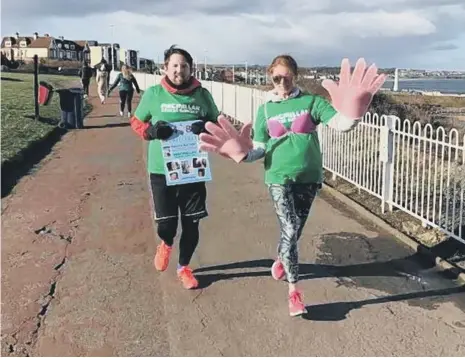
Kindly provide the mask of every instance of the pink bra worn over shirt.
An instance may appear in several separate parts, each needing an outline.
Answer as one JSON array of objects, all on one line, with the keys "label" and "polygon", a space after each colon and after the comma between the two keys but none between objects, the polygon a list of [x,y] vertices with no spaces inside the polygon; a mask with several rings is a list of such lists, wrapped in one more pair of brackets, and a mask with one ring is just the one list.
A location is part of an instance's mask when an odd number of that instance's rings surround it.
[{"label": "pink bra worn over shirt", "polygon": [[312,121],[309,113],[304,113],[304,114],[297,116],[294,120],[289,130],[280,122],[274,119],[268,120],[267,123],[268,130],[270,137],[274,138],[278,138],[283,136],[290,132],[294,133],[307,134],[314,132],[316,129],[316,124]]}]

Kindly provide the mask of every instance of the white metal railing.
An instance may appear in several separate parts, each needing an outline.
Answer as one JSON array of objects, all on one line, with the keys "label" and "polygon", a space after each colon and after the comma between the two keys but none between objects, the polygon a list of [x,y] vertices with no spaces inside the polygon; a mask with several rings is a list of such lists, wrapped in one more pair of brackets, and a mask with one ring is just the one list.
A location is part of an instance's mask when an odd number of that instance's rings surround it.
[{"label": "white metal railing", "polygon": [[[465,135],[460,135],[455,128],[446,133],[443,127],[435,129],[429,124],[423,125],[393,116],[367,113],[357,128],[349,133],[341,133],[324,126],[318,126],[318,132],[322,151],[324,168],[336,177],[340,177],[380,199],[382,210],[397,208],[420,220],[424,226],[434,227],[465,244]],[[220,82],[201,81],[204,87],[209,89],[220,111],[243,123],[255,120],[258,107],[264,102],[265,95],[264,91]],[[162,77],[143,73],[134,74],[141,88],[145,89],[159,82]]]}]

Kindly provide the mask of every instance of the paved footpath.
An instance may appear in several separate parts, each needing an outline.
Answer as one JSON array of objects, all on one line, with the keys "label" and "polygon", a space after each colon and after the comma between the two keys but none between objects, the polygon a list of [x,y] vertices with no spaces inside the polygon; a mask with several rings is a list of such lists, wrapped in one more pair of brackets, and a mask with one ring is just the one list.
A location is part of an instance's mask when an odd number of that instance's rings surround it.
[{"label": "paved footpath", "polygon": [[305,318],[288,317],[286,284],[272,280],[269,272],[277,241],[278,225],[265,187],[260,163],[236,165],[221,158],[212,157],[214,181],[209,184],[208,200],[210,215],[201,225],[201,243],[192,263],[197,270],[203,289],[185,292],[176,280],[174,259],[166,273],[157,273],[151,264],[156,246],[144,160],[144,143],[132,133],[126,118],[117,117],[117,93],[103,106],[99,104],[94,93],[91,100],[95,107],[86,122],[86,129],[68,133],[35,172],[21,181],[13,193],[2,201],[2,355],[77,356],[256,356],[465,356],[465,296],[463,288],[441,276],[433,267],[421,263],[411,250],[324,193],[317,199],[300,243],[301,278],[309,313]]}]

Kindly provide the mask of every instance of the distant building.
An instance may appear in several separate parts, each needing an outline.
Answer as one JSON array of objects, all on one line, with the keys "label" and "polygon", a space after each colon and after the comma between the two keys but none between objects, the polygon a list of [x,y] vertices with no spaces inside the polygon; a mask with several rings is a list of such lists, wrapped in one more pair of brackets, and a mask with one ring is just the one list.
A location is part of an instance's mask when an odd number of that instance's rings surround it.
[{"label": "distant building", "polygon": [[104,59],[111,65],[113,69],[118,70],[121,68],[120,63],[121,59],[120,54],[120,45],[116,43],[111,44],[109,43],[100,43],[96,46],[90,46],[91,58],[91,66],[94,66],[100,62],[102,58]]},{"label": "distant building", "polygon": [[65,39],[61,36],[57,38],[53,37],[48,34],[41,36],[36,32],[31,36],[21,36],[18,32],[13,36],[9,36],[3,37],[1,44],[1,51],[10,61],[17,61],[32,62],[34,55],[37,55],[39,59],[50,60],[62,60],[81,61],[83,57],[83,53],[84,47],[74,41]]},{"label": "distant building", "polygon": [[140,58],[139,61],[139,66],[141,70],[145,70],[145,69],[154,71],[155,69],[155,64],[153,60],[148,59],[144,58]]},{"label": "distant building", "polygon": [[135,70],[139,70],[140,68],[140,58],[139,51],[130,49],[120,49],[120,60],[131,67]]},{"label": "distant building", "polygon": [[94,40],[75,40],[76,43],[83,48],[83,54],[82,59],[83,61],[87,61],[89,64],[91,61],[91,46],[96,47],[94,46],[98,46],[98,42]]}]

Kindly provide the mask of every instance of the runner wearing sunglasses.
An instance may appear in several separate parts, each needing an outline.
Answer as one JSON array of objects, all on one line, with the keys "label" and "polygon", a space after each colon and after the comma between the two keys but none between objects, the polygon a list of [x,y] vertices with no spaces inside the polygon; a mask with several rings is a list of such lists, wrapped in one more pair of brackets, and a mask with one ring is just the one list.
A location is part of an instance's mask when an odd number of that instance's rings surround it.
[{"label": "runner wearing sunglasses", "polygon": [[277,280],[287,279],[289,292],[288,300],[290,316],[296,316],[306,313],[303,297],[298,285],[298,242],[308,217],[312,203],[323,180],[322,157],[316,127],[322,124],[339,131],[346,132],[355,128],[365,114],[374,95],[381,87],[386,79],[385,75],[378,75],[376,66],[372,65],[367,69],[364,59],[359,59],[351,76],[349,60],[342,60],[339,84],[326,79],[322,84],[331,96],[331,103],[322,97],[301,90],[294,85],[298,70],[297,63],[291,56],[281,55],[274,59],[267,70],[273,81],[274,88],[268,93],[264,104],[259,107],[254,125],[253,143],[250,137],[252,124],[248,122],[239,133],[225,117],[219,117],[218,124],[206,123],[207,132],[200,135],[201,150],[214,152],[230,158],[237,162],[252,162],[264,157],[265,178],[280,226],[280,237],[277,249],[277,257],[271,268],[272,277]]}]

